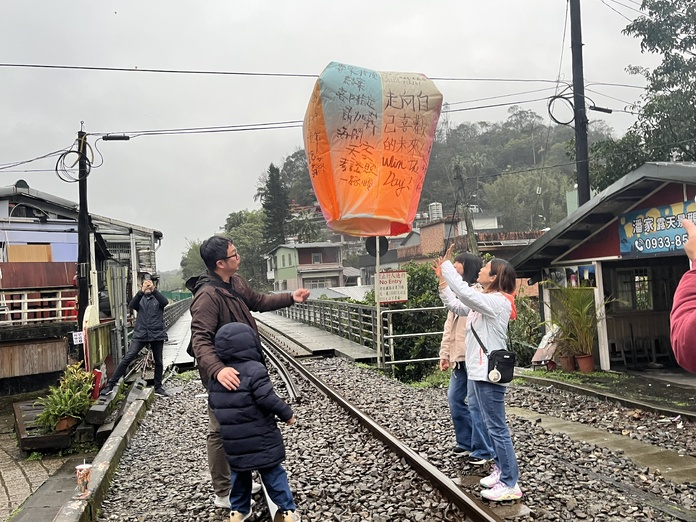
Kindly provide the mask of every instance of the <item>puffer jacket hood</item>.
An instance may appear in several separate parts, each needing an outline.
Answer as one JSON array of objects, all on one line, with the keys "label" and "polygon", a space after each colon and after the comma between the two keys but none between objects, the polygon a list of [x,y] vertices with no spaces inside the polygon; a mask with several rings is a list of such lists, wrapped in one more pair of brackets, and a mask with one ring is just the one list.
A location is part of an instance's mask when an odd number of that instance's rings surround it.
[{"label": "puffer jacket hood", "polygon": [[255,331],[247,324],[234,322],[223,325],[215,335],[215,352],[227,367],[233,366],[239,373],[240,384],[235,391],[226,390],[215,378],[208,382],[209,398],[209,405],[220,425],[220,432],[228,462],[232,471],[244,471],[271,467],[282,462],[286,458],[282,436],[276,422],[276,417],[286,423],[293,415],[292,409],[281,399],[275,393],[267,370],[261,362],[260,342]]},{"label": "puffer jacket hood", "polygon": [[215,349],[218,356],[223,363],[227,366],[234,366],[239,363],[245,361],[254,361],[261,362],[261,357],[262,349],[256,332],[248,325],[241,323],[228,323],[220,328],[215,336]]}]

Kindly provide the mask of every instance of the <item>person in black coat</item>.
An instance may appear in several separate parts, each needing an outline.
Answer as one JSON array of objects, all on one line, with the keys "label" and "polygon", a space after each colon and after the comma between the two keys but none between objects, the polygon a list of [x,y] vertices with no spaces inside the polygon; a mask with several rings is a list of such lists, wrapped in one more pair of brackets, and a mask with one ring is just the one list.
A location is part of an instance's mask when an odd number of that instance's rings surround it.
[{"label": "person in black coat", "polygon": [[240,383],[236,390],[230,391],[213,378],[208,382],[209,405],[220,425],[224,449],[231,471],[231,485],[230,497],[231,521],[242,521],[249,515],[251,508],[252,471],[257,469],[272,501],[278,506],[279,510],[274,520],[289,521],[300,520],[295,512],[296,508],[285,470],[281,464],[285,459],[285,450],[282,435],[277,425],[276,417],[290,425],[294,424],[295,419],[292,409],[275,394],[268,372],[262,361],[262,352],[258,335],[249,325],[234,322],[222,326],[215,335],[215,350],[220,360],[227,366],[233,366],[239,373]]},{"label": "person in black coat", "polygon": [[110,393],[118,382],[125,374],[129,365],[133,362],[142,349],[149,344],[153,353],[155,364],[154,378],[155,394],[165,397],[169,396],[162,386],[163,370],[163,346],[168,337],[164,322],[164,309],[168,303],[167,299],[155,286],[152,280],[147,279],[143,281],[141,289],[132,299],[129,304],[129,308],[137,311],[137,317],[132,339],[126,354],[101,392],[102,395]]}]

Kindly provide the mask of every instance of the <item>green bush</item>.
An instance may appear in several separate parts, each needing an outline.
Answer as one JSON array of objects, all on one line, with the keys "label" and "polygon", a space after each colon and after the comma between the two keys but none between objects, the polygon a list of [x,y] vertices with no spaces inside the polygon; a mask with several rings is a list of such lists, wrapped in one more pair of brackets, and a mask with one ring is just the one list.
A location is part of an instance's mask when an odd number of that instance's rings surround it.
[{"label": "green bush", "polygon": [[91,397],[94,377],[92,373],[82,370],[80,362],[67,367],[57,386],[51,386],[47,396],[39,398],[36,403],[44,406],[44,410],[36,417],[36,423],[50,433],[55,431],[56,422],[64,417],[72,417],[82,420],[94,401]]},{"label": "green bush", "polygon": [[[438,281],[430,263],[421,264],[410,262],[401,267],[407,271],[409,300],[405,303],[396,303],[382,306],[382,309],[404,309],[438,307],[443,307],[438,291]],[[393,332],[400,334],[413,334],[442,331],[446,316],[444,308],[440,310],[417,311],[392,314]],[[441,336],[415,336],[394,340],[394,356],[396,361],[430,358],[438,358]],[[402,382],[418,382],[431,372],[435,361],[401,364],[393,365],[394,376]],[[374,305],[374,292],[370,291],[366,295],[364,303]]]}]

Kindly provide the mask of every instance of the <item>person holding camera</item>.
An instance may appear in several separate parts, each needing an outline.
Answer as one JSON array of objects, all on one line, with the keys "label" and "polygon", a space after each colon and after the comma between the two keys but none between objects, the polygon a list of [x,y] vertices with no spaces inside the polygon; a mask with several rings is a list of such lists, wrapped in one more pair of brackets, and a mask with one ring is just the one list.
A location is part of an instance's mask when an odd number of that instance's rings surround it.
[{"label": "person holding camera", "polygon": [[482,293],[474,289],[464,281],[451,262],[453,244],[443,257],[439,258],[436,265],[447,285],[440,290],[440,295],[447,308],[460,315],[467,315],[465,335],[467,373],[480,407],[481,414],[492,443],[495,455],[492,472],[480,481],[482,488],[481,497],[494,501],[514,500],[522,497],[522,492],[518,484],[519,468],[505,416],[504,397],[508,384],[502,382],[499,370],[489,370],[489,356],[495,352],[506,348],[508,321],[515,318],[516,314],[513,295],[516,288],[516,274],[514,269],[506,260],[492,259],[479,272],[477,281],[483,289]]},{"label": "person holding camera", "polygon": [[169,396],[162,386],[163,370],[163,346],[168,337],[164,322],[164,308],[168,305],[168,300],[155,286],[154,282],[150,279],[144,279],[141,288],[132,299],[129,304],[129,308],[138,312],[132,339],[126,354],[120,362],[113,375],[108,381],[100,394],[104,395],[109,394],[144,347],[149,344],[155,361],[154,380],[155,394],[162,397]]}]

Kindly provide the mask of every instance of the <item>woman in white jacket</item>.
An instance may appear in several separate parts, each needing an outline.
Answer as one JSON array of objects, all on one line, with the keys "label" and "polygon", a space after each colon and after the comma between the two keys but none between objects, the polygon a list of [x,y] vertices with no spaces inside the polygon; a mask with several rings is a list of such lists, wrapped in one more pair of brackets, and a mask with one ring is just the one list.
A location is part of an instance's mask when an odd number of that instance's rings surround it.
[{"label": "woman in white jacket", "polygon": [[467,374],[480,405],[482,416],[495,451],[495,463],[491,474],[479,481],[484,488],[481,493],[482,497],[495,501],[519,499],[523,496],[518,484],[519,469],[505,416],[504,396],[508,385],[488,382],[488,360],[473,332],[473,327],[489,353],[506,348],[508,322],[515,314],[513,293],[516,287],[516,275],[514,269],[506,260],[492,259],[481,270],[477,281],[483,288],[483,292],[476,291],[463,281],[450,261],[452,246],[443,258],[439,258],[437,264],[448,287],[441,290],[440,295],[447,308],[460,315],[468,315],[465,334]]},{"label": "woman in white jacket", "polygon": [[[452,450],[454,456],[467,457],[470,463],[478,465],[487,463],[494,458],[494,451],[488,435],[472,385],[468,380],[465,362],[466,348],[465,341],[466,317],[448,311],[443,333],[440,350],[440,371],[452,368],[448,391],[448,402],[454,429],[456,444]],[[475,283],[483,264],[481,258],[469,253],[463,253],[456,256],[453,265],[458,274],[471,286]],[[438,274],[441,290],[447,286],[442,276]]]}]

